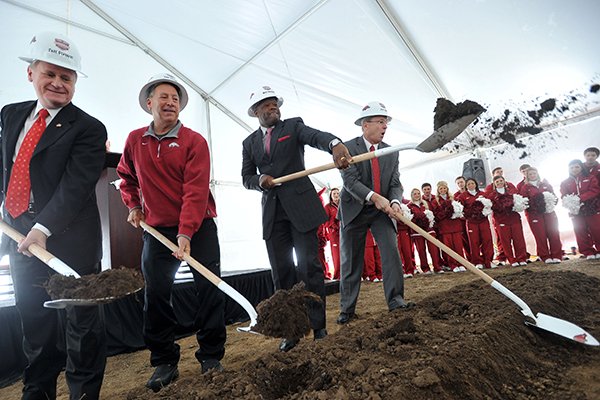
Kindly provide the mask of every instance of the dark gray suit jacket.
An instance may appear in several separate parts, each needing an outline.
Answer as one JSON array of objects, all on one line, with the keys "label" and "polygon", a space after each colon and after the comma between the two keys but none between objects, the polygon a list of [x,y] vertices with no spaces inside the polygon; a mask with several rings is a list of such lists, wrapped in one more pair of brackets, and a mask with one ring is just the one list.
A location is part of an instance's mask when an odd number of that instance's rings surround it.
[{"label": "dark gray suit jacket", "polygon": [[[361,211],[366,201],[365,199],[369,192],[373,190],[371,171],[371,164],[368,160],[360,163],[353,164],[348,168],[341,171],[343,182],[343,187],[340,194],[340,201],[338,213],[338,218],[344,226],[352,222]],[[392,153],[378,158],[380,167],[381,183],[381,195],[385,197],[390,201],[395,199],[401,202],[403,190],[399,177],[398,160],[398,153]],[[368,152],[363,137],[360,136],[344,143],[352,156]],[[386,143],[380,142],[379,148],[390,147]]]},{"label": "dark gray suit jacket", "polygon": [[301,118],[292,118],[282,121],[278,121],[272,132],[270,157],[266,155],[264,151],[262,130],[258,129],[247,137],[243,142],[243,151],[242,176],[244,186],[248,189],[254,189],[262,192],[263,240],[270,238],[275,217],[277,198],[285,211],[291,222],[298,231],[305,232],[316,228],[328,219],[323,206],[309,178],[305,177],[290,181],[266,191],[259,187],[259,178],[261,174],[267,174],[275,178],[297,172],[305,169],[304,158],[304,146],[306,145],[332,153],[328,146],[332,140],[337,139],[334,135],[305,126]]},{"label": "dark gray suit jacket", "polygon": [[[100,261],[102,254],[100,221],[95,192],[95,187],[103,168],[105,159],[107,132],[103,124],[69,102],[52,120],[45,130],[33,153],[30,165],[30,176],[36,214],[32,225],[38,222],[53,232],[46,243],[49,251],[75,269],[79,266],[89,266]],[[35,101],[6,105],[0,113],[0,162],[2,169],[0,186],[2,201],[5,196],[13,164],[13,157],[18,136],[27,118],[36,105]],[[11,218],[9,214],[4,212],[5,217],[10,224]]]}]

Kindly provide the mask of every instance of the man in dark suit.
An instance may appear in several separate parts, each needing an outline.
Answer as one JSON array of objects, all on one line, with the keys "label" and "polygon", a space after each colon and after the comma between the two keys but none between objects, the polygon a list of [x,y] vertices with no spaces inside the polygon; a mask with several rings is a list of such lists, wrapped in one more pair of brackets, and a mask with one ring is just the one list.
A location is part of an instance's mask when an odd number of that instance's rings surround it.
[{"label": "man in dark suit", "polygon": [[[280,107],[284,101],[269,86],[262,86],[250,96],[249,116],[258,118],[261,126],[243,141],[243,156],[242,175],[244,187],[262,192],[262,206],[263,238],[266,242],[275,289],[289,289],[299,280],[305,283],[306,289],[320,296],[323,304],[314,304],[309,307],[309,316],[315,339],[321,339],[327,335],[325,320],[325,297],[323,269],[318,258],[317,228],[326,221],[327,217],[313,185],[308,176],[278,185],[273,184],[273,178],[304,170],[304,146],[308,145],[315,148],[332,153],[337,168],[347,168],[350,156],[346,148],[337,137],[329,133],[323,132],[304,125],[302,118],[281,119]],[[280,344],[280,351],[288,351],[296,345],[299,340],[285,339]],[[294,263],[293,253],[294,248],[297,259],[297,268]]]},{"label": "man in dark suit", "polygon": [[57,310],[44,308],[43,304],[49,297],[42,285],[47,281],[52,272],[44,263],[31,256],[27,249],[34,243],[47,249],[82,275],[100,272],[101,248],[101,227],[94,189],[104,164],[107,134],[104,125],[71,103],[80,66],[80,56],[71,39],[61,35],[48,33],[36,35],[30,43],[30,56],[20,58],[30,63],[27,70],[28,78],[36,90],[37,100],[7,105],[1,111],[0,128],[2,175],[3,216],[6,221],[27,237],[17,245],[3,241],[9,248],[11,274],[14,284],[16,304],[21,318],[24,339],[23,348],[29,362],[23,374],[23,399],[55,399],[57,377],[66,363],[66,379],[71,399],[98,399],[105,366],[105,333],[100,306],[67,307],[65,316]]},{"label": "man in dark suit", "polygon": [[[399,179],[398,160],[397,152],[374,159],[370,163],[366,162],[354,164],[342,172],[343,184],[338,216],[341,222],[340,238],[341,268],[340,292],[341,298],[341,311],[337,320],[338,324],[345,324],[355,317],[355,308],[360,290],[361,276],[364,265],[365,240],[369,228],[372,233],[381,253],[384,291],[389,311],[414,305],[404,301],[403,271],[396,240],[396,228],[391,216],[394,212],[401,213],[400,205],[403,189]],[[352,156],[390,146],[382,142],[390,118],[384,104],[377,102],[371,102],[365,106],[355,124],[362,127],[363,135],[344,143]]]}]

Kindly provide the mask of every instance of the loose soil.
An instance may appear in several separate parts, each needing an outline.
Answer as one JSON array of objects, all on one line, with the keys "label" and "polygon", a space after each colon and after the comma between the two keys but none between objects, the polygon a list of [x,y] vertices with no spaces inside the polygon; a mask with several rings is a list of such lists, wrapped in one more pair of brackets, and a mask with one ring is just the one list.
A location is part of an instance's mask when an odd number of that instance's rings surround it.
[{"label": "loose soil", "polygon": [[313,303],[322,303],[321,298],[317,295],[306,290],[302,281],[289,290],[278,290],[269,298],[264,300],[256,306],[257,314],[257,323],[253,330],[267,336],[276,338],[299,339],[308,334],[310,330],[310,323],[307,310]]},{"label": "loose soil", "polygon": [[453,102],[444,98],[438,98],[434,110],[434,130],[437,130],[444,125],[457,120],[462,117],[468,115],[477,115],[487,110],[476,102],[470,100],[466,100],[455,105]]},{"label": "loose soil", "polygon": [[60,299],[95,299],[118,298],[139,290],[144,286],[144,281],[140,272],[134,269],[122,267],[107,270],[97,274],[85,275],[79,278],[57,274],[53,275],[48,281],[44,287],[53,300]]},{"label": "loose soil", "polygon": [[[339,295],[328,296],[327,303],[329,336],[319,342],[307,337],[288,353],[277,352],[278,339],[236,332],[234,326],[229,327],[224,363],[225,372],[202,375],[194,354],[197,344],[194,336],[180,340],[182,351],[179,379],[156,394],[143,386],[152,372],[147,350],[109,358],[102,393],[102,399],[364,399],[545,399],[600,399],[600,348],[579,344],[552,334],[526,327],[518,306],[471,274],[466,272],[437,275],[420,275],[406,281],[406,299],[417,303],[417,307],[407,311],[388,312],[384,300],[382,284],[364,282],[357,307],[358,318],[343,327],[334,323],[339,311]],[[600,339],[600,262],[577,259],[550,266],[537,262],[523,268],[506,267],[486,271],[528,303],[535,312],[541,312],[576,323]],[[0,390],[0,398],[19,398],[21,383]],[[59,399],[68,399],[68,393],[61,375],[58,389]]]}]

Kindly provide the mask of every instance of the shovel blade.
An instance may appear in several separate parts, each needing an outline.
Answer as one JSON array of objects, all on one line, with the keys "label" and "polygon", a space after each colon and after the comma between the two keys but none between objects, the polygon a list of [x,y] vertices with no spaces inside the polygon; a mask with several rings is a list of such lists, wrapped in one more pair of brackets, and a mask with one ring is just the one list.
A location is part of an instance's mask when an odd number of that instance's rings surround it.
[{"label": "shovel blade", "polygon": [[599,342],[590,334],[580,327],[570,322],[541,313],[538,313],[535,319],[535,323],[529,322],[525,323],[547,331],[548,331],[583,344],[594,346],[599,346]]},{"label": "shovel blade", "polygon": [[44,307],[49,308],[59,309],[63,309],[69,306],[94,306],[102,303],[96,299],[58,299],[44,302]]},{"label": "shovel blade", "polygon": [[417,146],[416,149],[422,152],[432,152],[439,149],[454,139],[468,127],[481,113],[481,112],[464,116],[454,121],[448,123],[435,130],[434,133]]}]

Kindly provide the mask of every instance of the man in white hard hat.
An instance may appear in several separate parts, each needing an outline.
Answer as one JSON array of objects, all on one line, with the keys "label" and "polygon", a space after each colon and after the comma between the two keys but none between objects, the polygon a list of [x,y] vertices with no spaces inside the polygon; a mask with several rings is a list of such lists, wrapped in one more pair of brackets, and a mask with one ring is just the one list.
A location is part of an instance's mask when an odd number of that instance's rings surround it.
[{"label": "man in white hard hat", "polygon": [[[309,316],[315,339],[321,339],[327,335],[325,320],[325,294],[323,269],[318,258],[317,228],[328,219],[310,178],[305,177],[277,185],[273,184],[273,178],[304,170],[304,146],[308,145],[315,148],[332,153],[337,168],[346,168],[351,158],[346,148],[337,137],[329,133],[317,130],[305,125],[301,118],[281,119],[280,107],[284,101],[270,86],[262,86],[250,95],[248,115],[258,118],[260,127],[243,141],[243,156],[242,173],[243,183],[246,188],[262,192],[262,209],[263,237],[267,247],[275,289],[289,289],[299,280],[305,283],[306,289],[320,296],[324,303],[310,305]],[[298,343],[297,339],[284,339],[279,346],[280,350],[285,352],[290,350]],[[297,259],[297,268],[294,263],[293,255],[294,249]]]},{"label": "man in white hard hat", "polygon": [[[414,304],[405,302],[404,295],[403,269],[397,246],[396,227],[391,217],[394,212],[401,213],[400,204],[402,199],[403,189],[399,179],[398,158],[397,152],[364,162],[355,164],[342,171],[343,185],[338,216],[341,222],[340,237],[341,270],[340,293],[340,313],[337,320],[337,324],[345,324],[356,317],[355,310],[360,288],[363,267],[366,235],[369,228],[378,246],[381,256],[384,292],[389,311],[410,307]],[[382,142],[391,118],[385,106],[379,102],[370,102],[362,108],[360,115],[355,124],[362,127],[362,135],[344,143],[352,156],[390,146]]]},{"label": "man in white hard hat", "polygon": [[23,349],[27,357],[28,364],[23,374],[23,399],[55,399],[57,378],[66,363],[66,379],[71,399],[98,399],[104,374],[106,341],[102,314],[99,306],[66,307],[66,324],[58,311],[43,307],[44,301],[50,300],[43,286],[52,272],[45,264],[31,255],[29,245],[36,244],[48,250],[82,275],[99,273],[102,253],[100,220],[95,193],[95,187],[104,166],[107,132],[102,123],[71,103],[81,66],[79,52],[70,38],[56,33],[42,33],[34,36],[30,43],[28,56],[19,57],[28,63],[27,76],[36,91],[37,100],[7,105],[1,111],[0,124],[3,208],[4,220],[26,236],[19,244],[2,242],[9,247],[10,263],[16,302],[23,328]]},{"label": "man in white hard hat", "polygon": [[[177,378],[180,347],[175,341],[177,320],[171,302],[171,294],[175,275],[185,254],[190,255],[216,275],[220,276],[220,252],[215,221],[216,205],[209,186],[210,176],[210,155],[206,140],[198,133],[182,125],[178,116],[189,100],[186,90],[170,73],[154,75],[139,92],[139,103],[143,110],[152,115],[153,120],[149,125],[133,131],[129,134],[117,171],[122,180],[120,187],[122,199],[129,210],[128,222],[138,228],[141,220],[154,227],[170,240],[178,244],[178,250],[174,253],[152,236],[145,232],[141,266],[145,280],[144,339],[151,353],[151,365],[156,368],[146,386],[157,392]],[[212,284],[192,268],[198,304],[194,326],[198,327],[197,336],[199,347],[195,354],[203,373],[213,370],[221,371],[226,335],[223,294]]]}]

